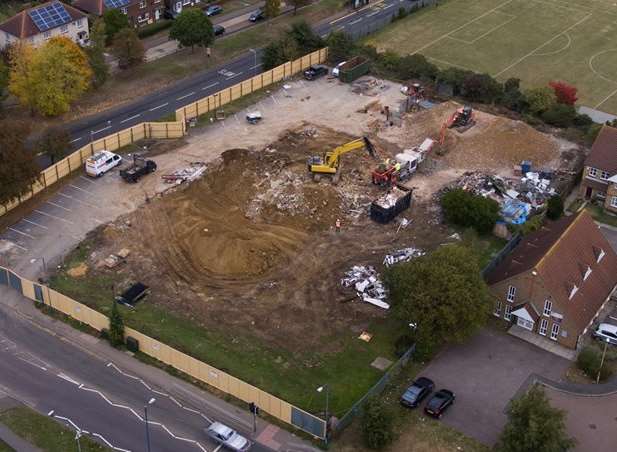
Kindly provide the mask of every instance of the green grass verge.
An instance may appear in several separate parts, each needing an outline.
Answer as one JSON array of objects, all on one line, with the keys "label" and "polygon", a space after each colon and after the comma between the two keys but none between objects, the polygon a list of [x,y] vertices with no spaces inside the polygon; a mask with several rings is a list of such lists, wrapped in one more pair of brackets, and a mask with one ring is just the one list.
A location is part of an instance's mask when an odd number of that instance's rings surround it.
[{"label": "green grass verge", "polygon": [[[424,8],[368,37],[365,41],[383,50],[391,50],[401,54],[419,52],[441,67],[453,66],[489,74],[503,80],[512,77],[520,78],[525,87],[544,86],[551,80],[564,80],[578,86],[579,103],[611,113],[617,113],[617,95],[609,96],[615,89],[617,61],[614,43],[617,38],[617,30],[614,26],[617,15],[613,0],[598,0],[591,2],[580,0],[546,0],[541,2],[478,0],[473,2],[441,0],[438,7]],[[607,30],[595,39],[589,39],[590,30]]]},{"label": "green grass verge", "polygon": [[[78,450],[75,439],[75,435],[74,431],[65,427],[51,418],[40,414],[29,408],[25,407],[16,407],[0,413],[0,422],[5,425],[17,435],[32,444],[46,452],[69,452]],[[112,452],[109,448],[102,446],[86,436],[82,436],[80,443],[82,452]]]},{"label": "green grass verge", "polygon": [[597,205],[593,204],[588,204],[585,208],[595,221],[606,224],[612,226],[617,227],[617,216],[608,213],[601,207]]},{"label": "green grass verge", "polygon": [[7,444],[1,440],[0,441],[0,452],[17,452]]}]

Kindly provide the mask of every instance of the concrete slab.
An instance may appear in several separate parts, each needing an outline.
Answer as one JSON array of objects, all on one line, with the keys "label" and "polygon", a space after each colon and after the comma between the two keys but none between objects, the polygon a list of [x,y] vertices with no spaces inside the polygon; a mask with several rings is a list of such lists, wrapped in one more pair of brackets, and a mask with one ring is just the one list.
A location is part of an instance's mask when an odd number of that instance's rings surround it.
[{"label": "concrete slab", "polygon": [[383,357],[377,357],[371,364],[371,366],[378,369],[382,371],[384,371],[389,368],[392,364],[392,361],[389,360]]},{"label": "concrete slab", "polygon": [[527,330],[517,325],[513,325],[508,331],[509,334],[532,344],[542,349],[568,360],[573,361],[576,357],[576,351],[562,346],[556,342],[541,336],[533,332]]}]

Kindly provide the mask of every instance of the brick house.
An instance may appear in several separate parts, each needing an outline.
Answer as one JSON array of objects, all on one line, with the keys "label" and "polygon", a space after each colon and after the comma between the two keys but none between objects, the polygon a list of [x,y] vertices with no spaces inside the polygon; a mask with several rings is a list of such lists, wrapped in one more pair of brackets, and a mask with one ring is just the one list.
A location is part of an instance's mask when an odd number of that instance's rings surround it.
[{"label": "brick house", "polygon": [[571,349],[576,349],[580,337],[586,333],[596,319],[598,312],[608,301],[617,284],[617,256],[588,213],[582,212],[547,224],[539,230],[524,237],[508,256],[487,275],[486,279],[494,299],[493,314],[498,317],[556,342]]},{"label": "brick house", "polygon": [[73,5],[80,10],[98,17],[102,16],[107,9],[118,9],[123,13],[128,16],[129,22],[136,27],[153,23],[163,18],[165,10],[165,4],[164,0],[74,0]]},{"label": "brick house", "polygon": [[22,11],[0,24],[0,49],[4,49],[8,45],[19,42],[27,43],[36,47],[44,43],[52,37],[64,36],[81,45],[85,45],[89,38],[89,29],[87,16],[75,8],[59,1],[55,0]]},{"label": "brick house", "polygon": [[165,0],[168,15],[174,18],[181,13],[183,9],[191,7],[198,7],[205,4],[207,0]]},{"label": "brick house", "polygon": [[604,125],[593,144],[591,151],[585,162],[583,175],[579,195],[586,199],[598,199],[602,201],[606,209],[617,213],[617,128]]}]

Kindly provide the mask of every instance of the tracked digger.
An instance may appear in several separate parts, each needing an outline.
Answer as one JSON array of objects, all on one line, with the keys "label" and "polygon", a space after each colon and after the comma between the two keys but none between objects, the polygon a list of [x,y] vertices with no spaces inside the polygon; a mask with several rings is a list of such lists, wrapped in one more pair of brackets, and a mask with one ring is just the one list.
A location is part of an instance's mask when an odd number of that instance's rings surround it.
[{"label": "tracked digger", "polygon": [[337,184],[340,179],[341,171],[341,158],[344,154],[361,149],[365,149],[373,158],[377,158],[376,149],[367,136],[352,141],[337,147],[331,151],[327,151],[323,156],[314,156],[309,158],[307,163],[309,172],[312,174],[315,181],[319,181],[323,175],[328,175],[332,176],[332,183]]}]

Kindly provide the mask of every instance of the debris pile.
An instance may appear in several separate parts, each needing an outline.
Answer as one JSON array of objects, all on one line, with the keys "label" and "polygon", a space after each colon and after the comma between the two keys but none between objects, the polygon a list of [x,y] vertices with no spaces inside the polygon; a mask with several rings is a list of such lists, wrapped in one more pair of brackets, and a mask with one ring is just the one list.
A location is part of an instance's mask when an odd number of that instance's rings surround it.
[{"label": "debris pile", "polygon": [[345,274],[340,284],[344,287],[352,287],[356,289],[357,294],[363,301],[385,309],[389,309],[390,305],[384,301],[387,296],[387,292],[375,268],[371,266],[355,266]]},{"label": "debris pile", "polygon": [[426,253],[422,250],[411,247],[395,251],[385,256],[383,263],[386,267],[402,262],[408,262],[417,257],[423,256]]},{"label": "debris pile", "polygon": [[356,94],[364,95],[369,96],[376,96],[380,94],[380,92],[387,90],[390,87],[384,81],[370,77],[362,77],[352,83],[352,92]]},{"label": "debris pile", "polygon": [[162,179],[169,184],[180,184],[186,181],[192,181],[198,178],[206,171],[207,167],[204,162],[191,162],[189,166],[175,171],[172,174],[162,175]]}]

